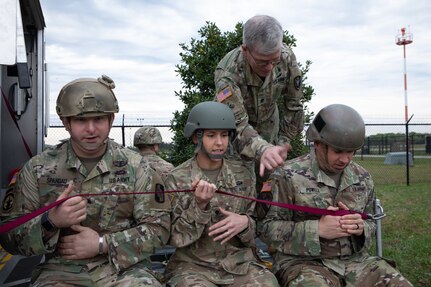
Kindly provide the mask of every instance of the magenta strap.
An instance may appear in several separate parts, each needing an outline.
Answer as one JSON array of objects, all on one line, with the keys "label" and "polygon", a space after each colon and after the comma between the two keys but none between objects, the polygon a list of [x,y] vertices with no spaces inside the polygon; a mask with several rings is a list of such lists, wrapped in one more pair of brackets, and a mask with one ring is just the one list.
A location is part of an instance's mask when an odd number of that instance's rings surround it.
[{"label": "magenta strap", "polygon": [[[24,215],[4,224],[0,225],[0,234],[5,233],[15,228],[40,215],[52,208],[57,206],[69,199],[78,196],[82,197],[105,196],[132,195],[140,194],[145,195],[160,193],[170,193],[189,192],[193,192],[195,189],[187,189],[183,190],[174,190],[150,192],[131,192],[113,193],[91,194],[77,194],[54,202],[30,213]],[[275,206],[292,210],[301,211],[314,214],[322,215],[341,216],[349,214],[360,214],[363,220],[372,219],[372,215],[367,214],[351,210],[341,210],[333,211],[319,208],[276,202],[243,196],[226,192],[219,190],[215,192],[223,195],[235,197],[256,202]]]}]

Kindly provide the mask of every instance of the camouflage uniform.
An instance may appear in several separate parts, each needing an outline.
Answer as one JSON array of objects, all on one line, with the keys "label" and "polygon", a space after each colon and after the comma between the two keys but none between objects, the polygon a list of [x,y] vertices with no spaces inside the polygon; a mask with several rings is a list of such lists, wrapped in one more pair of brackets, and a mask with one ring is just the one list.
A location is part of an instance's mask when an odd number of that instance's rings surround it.
[{"label": "camouflage uniform", "polygon": [[[375,223],[371,220],[364,221],[364,228],[363,235],[344,237],[331,240],[319,238],[318,225],[320,215],[280,208],[273,206],[263,221],[258,223],[259,231],[262,239],[274,253],[274,270],[282,286],[412,286],[401,274],[384,260],[380,258],[370,256],[369,251],[375,230]],[[339,187],[336,186],[334,180],[321,171],[314,152],[286,162],[284,167],[277,170],[270,176],[274,201],[284,203],[295,204],[326,209],[330,206],[336,206],[340,201],[347,205],[349,209],[367,213],[373,213],[373,202],[375,198],[374,185],[369,173],[356,163],[352,162],[346,167],[341,175]]]},{"label": "camouflage uniform", "polygon": [[[237,128],[237,136],[236,149],[245,159],[259,159],[265,148],[270,144],[280,144],[287,143],[303,130],[304,120],[303,106],[301,102],[303,95],[301,80],[301,72],[293,52],[283,43],[281,53],[281,62],[275,66],[270,74],[263,81],[257,74],[253,72],[240,47],[229,52],[219,63],[215,72],[216,100],[227,104],[234,112]],[[277,102],[282,97],[284,110],[278,111]]]},{"label": "camouflage uniform", "polygon": [[[169,238],[170,216],[169,201],[162,202],[151,195],[121,195],[117,196],[96,196],[88,198],[87,217],[81,224],[103,234],[108,246],[108,253],[88,259],[78,260],[66,260],[56,253],[56,246],[61,236],[71,233],[70,229],[55,230],[53,236],[44,242],[43,235],[46,231],[41,227],[41,216],[35,218],[2,236],[2,240],[13,249],[13,253],[28,256],[45,254],[45,262],[37,267],[33,274],[34,286],[106,286],[116,284],[123,286],[161,286],[150,270],[151,266],[150,255],[154,253],[155,249],[165,244]],[[73,194],[116,192],[150,191],[154,189],[154,184],[161,181],[154,173],[152,169],[143,164],[141,155],[124,148],[110,140],[107,145],[107,150],[103,157],[91,171],[87,170],[72,150],[70,141],[65,142],[32,158],[22,169],[15,189],[6,195],[2,210],[3,219],[9,220],[31,212],[56,200],[71,180],[74,184]]]},{"label": "camouflage uniform", "polygon": [[169,173],[174,167],[172,164],[166,161],[152,151],[140,151],[140,153],[144,159],[146,163],[148,163],[165,182],[167,176]]},{"label": "camouflage uniform", "polygon": [[[255,221],[252,217],[255,205],[253,201],[247,201],[242,199],[215,194],[209,204],[209,210],[201,210],[194,199],[194,193],[177,193],[173,201],[173,211],[170,244],[176,247],[176,252],[171,257],[166,269],[166,276],[171,280],[167,283],[171,286],[215,286],[219,285],[242,286],[278,286],[277,280],[271,272],[258,262],[254,253],[255,243]],[[215,184],[220,190],[244,196],[255,197],[255,191],[253,178],[248,169],[240,162],[224,159],[220,173]],[[220,213],[219,206],[229,211],[249,216],[249,226],[239,234],[223,245],[208,235],[208,228],[225,217]],[[198,166],[195,157],[175,168],[168,177],[166,184],[167,189],[190,189],[192,179],[199,178],[211,182]]]}]

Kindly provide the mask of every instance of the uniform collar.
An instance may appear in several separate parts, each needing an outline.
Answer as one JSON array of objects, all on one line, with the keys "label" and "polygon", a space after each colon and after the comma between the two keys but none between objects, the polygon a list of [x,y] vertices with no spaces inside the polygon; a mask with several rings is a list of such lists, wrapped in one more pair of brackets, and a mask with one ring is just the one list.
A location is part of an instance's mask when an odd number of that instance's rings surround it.
[{"label": "uniform collar", "polygon": [[315,150],[313,148],[310,152],[311,160],[311,168],[313,172],[316,177],[316,181],[325,185],[333,187],[338,189],[343,190],[348,187],[359,182],[359,176],[354,172],[352,167],[353,163],[351,161],[343,171],[340,178],[340,183],[337,187],[333,179],[329,177],[326,173],[321,170],[318,163]]},{"label": "uniform collar", "polygon": [[[217,178],[216,187],[219,188],[221,187],[229,189],[234,187],[237,185],[235,179],[235,173],[229,168],[228,163],[230,161],[225,158],[224,157],[222,166],[219,174]],[[199,167],[195,156],[192,160],[191,163],[191,177],[193,181],[196,178],[203,178],[203,179],[208,181],[209,179],[205,176],[200,167]]]}]

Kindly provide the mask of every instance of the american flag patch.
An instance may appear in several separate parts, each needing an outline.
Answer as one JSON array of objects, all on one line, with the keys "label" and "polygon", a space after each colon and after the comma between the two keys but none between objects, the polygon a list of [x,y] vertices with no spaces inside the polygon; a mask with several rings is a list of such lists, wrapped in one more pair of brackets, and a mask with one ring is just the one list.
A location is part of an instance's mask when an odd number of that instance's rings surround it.
[{"label": "american flag patch", "polygon": [[265,181],[263,184],[261,191],[262,192],[271,192],[272,188],[271,181]]},{"label": "american flag patch", "polygon": [[230,88],[231,87],[226,87],[217,94],[217,100],[218,102],[222,102],[229,97],[232,96],[232,92]]}]

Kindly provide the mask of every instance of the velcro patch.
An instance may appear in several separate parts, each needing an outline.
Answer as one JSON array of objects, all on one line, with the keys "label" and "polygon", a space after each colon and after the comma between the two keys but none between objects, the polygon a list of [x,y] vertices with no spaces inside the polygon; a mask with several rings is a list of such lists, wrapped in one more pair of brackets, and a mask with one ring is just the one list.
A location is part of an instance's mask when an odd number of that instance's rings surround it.
[{"label": "velcro patch", "polygon": [[217,100],[218,102],[222,102],[228,98],[233,95],[231,88],[229,86],[220,91],[217,95]]},{"label": "velcro patch", "polygon": [[301,83],[302,81],[300,76],[296,76],[294,79],[294,86],[296,90],[299,90],[301,86]]},{"label": "velcro patch", "polygon": [[263,183],[262,187],[261,192],[271,192],[272,190],[272,181],[268,180],[270,181],[267,181],[263,182]]},{"label": "velcro patch", "polygon": [[318,188],[306,187],[301,187],[300,189],[300,193],[303,194],[314,194],[319,193],[319,189]]},{"label": "velcro patch", "polygon": [[2,207],[2,213],[8,213],[13,209],[14,205],[15,197],[13,192],[13,188],[9,188],[6,192],[6,193],[3,200]]}]

